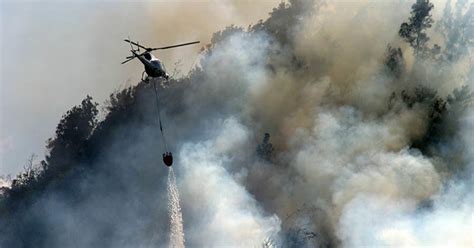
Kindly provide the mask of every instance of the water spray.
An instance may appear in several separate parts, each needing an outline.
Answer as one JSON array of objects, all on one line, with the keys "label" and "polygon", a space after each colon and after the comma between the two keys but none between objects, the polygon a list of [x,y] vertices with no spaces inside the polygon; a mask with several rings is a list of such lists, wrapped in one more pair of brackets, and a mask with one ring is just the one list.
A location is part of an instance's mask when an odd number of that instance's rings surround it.
[{"label": "water spray", "polygon": [[169,167],[168,176],[167,186],[168,198],[168,209],[170,217],[170,225],[169,248],[185,248],[185,240],[184,235],[182,214],[180,204],[179,194],[173,169],[172,167]]}]

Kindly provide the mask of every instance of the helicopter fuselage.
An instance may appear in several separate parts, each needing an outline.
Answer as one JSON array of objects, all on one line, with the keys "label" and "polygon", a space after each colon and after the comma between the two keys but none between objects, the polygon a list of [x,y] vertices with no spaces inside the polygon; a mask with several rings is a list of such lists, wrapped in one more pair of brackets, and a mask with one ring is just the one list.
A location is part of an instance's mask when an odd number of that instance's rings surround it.
[{"label": "helicopter fuselage", "polygon": [[145,72],[146,72],[148,76],[155,78],[160,77],[167,79],[168,79],[169,75],[167,74],[163,64],[160,60],[155,57],[150,53],[145,53],[141,55],[139,55],[134,52],[133,52],[138,58],[141,61],[145,68]]},{"label": "helicopter fuselage", "polygon": [[[185,43],[177,44],[169,46],[159,47],[153,48],[149,48],[139,44],[138,42],[134,42],[129,39],[125,39],[124,41],[129,43],[131,48],[132,56],[128,56],[125,61],[122,62],[122,64],[126,63],[134,59],[134,58],[138,58],[143,64],[145,68],[145,71],[149,77],[156,78],[161,77],[168,80],[169,76],[166,72],[166,70],[162,62],[151,54],[151,51],[167,49],[173,48],[195,44],[200,43],[200,41],[189,42]],[[139,54],[140,48],[145,49],[145,52]],[[134,45],[138,48],[134,48],[133,46]],[[143,73],[142,78],[143,80]]]}]

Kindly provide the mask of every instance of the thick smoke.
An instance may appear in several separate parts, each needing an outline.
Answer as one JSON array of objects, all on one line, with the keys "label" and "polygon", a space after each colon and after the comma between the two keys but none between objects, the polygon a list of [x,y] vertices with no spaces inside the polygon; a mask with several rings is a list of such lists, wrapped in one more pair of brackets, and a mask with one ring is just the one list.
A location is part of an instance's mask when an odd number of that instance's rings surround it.
[{"label": "thick smoke", "polygon": [[[233,246],[250,247],[259,246],[266,237],[278,234],[280,221],[276,215],[266,214],[256,201],[238,181],[239,175],[232,174],[227,171],[229,164],[239,155],[234,153],[248,143],[249,131],[232,117],[215,123],[215,128],[219,130],[208,139],[195,143],[185,143],[179,154],[179,161],[178,166],[182,166],[183,180],[181,186],[184,206],[189,212],[185,219],[187,224],[186,233],[191,247],[211,246],[212,247]],[[261,186],[265,187],[263,181]]]},{"label": "thick smoke", "polygon": [[[193,247],[255,247],[263,245],[281,247],[439,246],[472,247],[472,175],[474,171],[472,90],[473,84],[472,47],[473,5],[465,1],[435,3],[434,21],[439,23],[452,16],[451,25],[428,29],[430,39],[426,46],[412,47],[398,34],[401,24],[409,20],[412,2],[316,2],[295,0],[274,9],[269,18],[246,29],[232,26],[214,35],[211,44],[204,48],[198,66],[187,76],[162,85],[158,96],[163,107],[165,132],[175,157],[176,182],[180,192],[186,245]],[[40,224],[47,228],[41,235],[33,234],[26,243],[49,247],[80,246],[141,247],[162,246],[169,243],[166,204],[166,169],[154,166],[161,156],[151,85],[141,81],[137,86],[114,97],[107,117],[95,129],[91,138],[91,158],[85,159],[81,176],[68,175],[73,181],[67,184],[79,193],[72,196],[52,187],[29,204],[23,204],[21,223],[35,231]],[[274,149],[270,158],[260,158],[256,148],[267,131]],[[6,232],[3,238],[7,244],[16,234]],[[80,243],[73,243],[82,228]],[[397,70],[387,64],[390,58]],[[452,35],[462,35],[463,39],[455,39]],[[447,5],[455,9],[442,11]]]},{"label": "thick smoke", "polygon": [[[254,2],[229,0],[220,1],[47,1],[1,1],[0,14],[1,49],[0,68],[1,85],[0,90],[0,174],[16,174],[21,170],[27,157],[33,153],[41,156],[45,155],[44,142],[54,134],[54,127],[64,112],[76,104],[88,93],[98,102],[106,100],[111,92],[137,83],[140,79],[143,68],[141,63],[131,63],[121,66],[124,57],[130,55],[130,46],[122,41],[128,37],[144,45],[156,47],[197,40],[204,44],[209,42],[213,33],[231,24],[244,25],[257,22],[261,18],[265,18],[272,7],[278,4],[279,0],[270,0]],[[170,74],[185,75],[197,60],[197,56],[201,46],[196,45],[175,49],[163,50],[154,53],[164,62]]]}]

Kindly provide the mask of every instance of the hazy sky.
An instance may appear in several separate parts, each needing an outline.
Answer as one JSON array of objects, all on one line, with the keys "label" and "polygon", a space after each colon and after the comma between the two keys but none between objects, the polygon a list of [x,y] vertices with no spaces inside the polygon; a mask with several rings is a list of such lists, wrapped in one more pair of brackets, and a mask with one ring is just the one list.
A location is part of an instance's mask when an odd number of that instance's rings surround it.
[{"label": "hazy sky", "polygon": [[88,94],[101,104],[115,90],[137,82],[143,70],[137,60],[125,65],[119,64],[129,52],[129,46],[121,40],[129,36],[145,45],[158,46],[197,40],[202,41],[200,45],[165,51],[155,55],[162,58],[168,70],[172,72],[175,62],[182,60],[181,70],[187,71],[196,60],[199,49],[210,40],[212,33],[231,24],[246,26],[266,17],[272,8],[277,6],[280,0],[238,1],[224,1],[156,1],[150,2],[116,1],[52,1],[48,2],[26,1],[1,1],[1,10],[0,113],[0,174],[16,174],[21,171],[28,157],[34,153],[41,159],[46,155],[45,141],[54,135],[55,128],[62,115],[73,106],[78,104]]}]

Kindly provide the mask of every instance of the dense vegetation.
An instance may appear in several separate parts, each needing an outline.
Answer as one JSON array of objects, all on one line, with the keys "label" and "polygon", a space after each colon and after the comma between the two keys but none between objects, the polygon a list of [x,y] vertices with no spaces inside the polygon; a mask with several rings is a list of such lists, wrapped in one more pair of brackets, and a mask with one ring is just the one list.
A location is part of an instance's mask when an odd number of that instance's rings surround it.
[{"label": "dense vegetation", "polygon": [[[61,199],[61,203],[72,209],[81,208],[84,201],[91,201],[90,195],[96,196],[93,200],[98,206],[117,210],[109,210],[119,216],[123,216],[125,224],[131,216],[127,216],[128,207],[114,205],[110,198],[120,198],[127,199],[137,205],[139,215],[149,215],[166,219],[166,213],[153,214],[155,201],[141,202],[144,196],[155,196],[160,201],[164,200],[162,193],[154,193],[153,188],[163,187],[165,173],[159,170],[148,174],[160,161],[159,140],[152,84],[144,82],[111,94],[105,106],[105,119],[98,121],[98,104],[89,96],[63,116],[57,126],[55,136],[47,141],[48,156],[41,161],[40,165],[30,166],[13,180],[11,188],[6,189],[0,200],[2,234],[0,241],[1,247],[51,247],[47,238],[62,230],[54,230],[54,224],[42,217],[47,199]],[[419,149],[426,157],[440,156],[446,159],[463,159],[456,150],[447,150],[442,144],[457,136],[461,116],[472,103],[474,96],[470,88],[463,86],[446,95],[441,94],[431,87],[423,73],[431,73],[422,69],[428,65],[452,63],[462,57],[465,47],[473,46],[473,39],[451,24],[464,18],[466,14],[457,13],[449,22],[440,24],[440,30],[446,36],[445,47],[434,44],[430,46],[428,32],[435,22],[430,15],[434,5],[427,0],[417,0],[413,6],[408,21],[401,24],[398,34],[412,49],[416,62],[414,67],[417,72],[407,70],[402,48],[389,46],[385,58],[379,59],[385,63],[385,69],[395,84],[407,85],[402,89],[395,87],[393,93],[386,98],[387,112],[395,113],[404,108],[424,108],[427,127],[423,135],[411,139],[411,147]],[[267,19],[245,28],[231,26],[214,34],[210,44],[203,48],[200,66],[195,68],[185,77],[171,80],[166,84],[159,84],[159,99],[170,122],[180,122],[194,116],[194,128],[199,129],[206,122],[197,118],[205,112],[222,113],[233,107],[213,99],[203,99],[197,112],[189,113],[186,104],[192,92],[199,91],[200,84],[209,79],[207,73],[213,65],[208,59],[229,36],[256,36],[264,33],[271,39],[266,67],[270,74],[282,69],[302,74],[311,70],[294,50],[294,33],[304,19],[317,11],[312,1],[291,0],[274,8]],[[286,246],[300,247],[322,236],[304,227],[292,226],[286,230]],[[117,226],[98,221],[101,232],[96,234],[97,239],[87,243],[101,247],[118,245],[113,241]],[[133,162],[115,161],[112,153],[125,153]],[[194,137],[199,134],[194,134],[184,126],[175,137]],[[265,152],[265,161],[274,161],[279,149]],[[165,232],[167,228],[150,222],[146,225]],[[142,180],[148,183],[135,187],[130,181]],[[327,238],[326,246],[337,245],[337,241]],[[122,234],[130,236],[143,230],[134,230]],[[67,216],[58,215],[59,221],[69,221]],[[87,220],[97,221],[95,217],[86,216]],[[452,39],[453,33],[457,34],[458,39]],[[142,147],[133,148],[142,142]],[[148,234],[140,237],[152,237]],[[160,242],[167,238],[161,237]],[[135,241],[131,238],[130,245]]]}]

